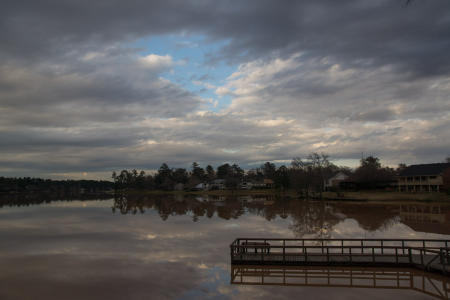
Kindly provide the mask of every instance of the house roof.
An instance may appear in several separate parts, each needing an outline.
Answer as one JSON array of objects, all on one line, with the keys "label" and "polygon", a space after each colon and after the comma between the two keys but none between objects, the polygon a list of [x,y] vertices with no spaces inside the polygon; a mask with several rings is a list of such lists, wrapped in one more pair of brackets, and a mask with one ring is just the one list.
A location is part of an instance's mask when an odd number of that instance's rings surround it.
[{"label": "house roof", "polygon": [[328,176],[327,175],[326,180],[328,180],[332,179],[336,177],[340,174],[344,175],[347,178],[350,176],[341,171],[337,171],[335,172],[334,172]]},{"label": "house roof", "polygon": [[438,175],[448,168],[450,168],[450,163],[434,163],[432,164],[426,164],[412,165],[407,167],[403,170],[400,172],[400,176],[410,176],[431,175]]}]

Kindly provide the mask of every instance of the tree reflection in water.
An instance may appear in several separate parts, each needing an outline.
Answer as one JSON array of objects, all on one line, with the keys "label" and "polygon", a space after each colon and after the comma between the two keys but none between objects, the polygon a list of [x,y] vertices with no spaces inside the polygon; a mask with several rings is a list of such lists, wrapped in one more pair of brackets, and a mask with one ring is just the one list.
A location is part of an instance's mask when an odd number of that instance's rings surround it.
[{"label": "tree reflection in water", "polygon": [[48,192],[40,192],[18,193],[13,194],[5,193],[0,193],[0,208],[5,207],[17,207],[35,205],[45,204],[62,201],[78,201],[101,200],[107,200],[111,199],[112,195],[108,193],[104,192],[94,193],[80,193],[78,190],[74,191],[70,191]]},{"label": "tree reflection in water", "polygon": [[248,212],[248,213],[261,216],[270,221],[277,218],[290,218],[291,222],[289,226],[296,237],[311,236],[318,238],[330,238],[333,227],[345,218],[354,218],[366,231],[372,231],[390,227],[398,221],[398,209],[394,206],[359,204],[346,204],[321,201],[309,201],[296,198],[271,195],[235,196],[155,195],[119,194],[114,197],[113,213],[130,214],[143,213],[147,210],[153,210],[157,211],[162,220],[167,220],[170,216],[185,215],[192,215],[192,219],[195,223],[202,217],[211,218],[215,215],[223,219],[236,219]]},{"label": "tree reflection in water", "polygon": [[[191,215],[194,222],[202,218],[212,218],[216,216],[224,220],[236,219],[246,214],[262,216],[269,221],[279,218],[284,219],[289,219],[290,223],[289,227],[296,237],[329,238],[333,229],[337,224],[345,219],[354,219],[363,230],[370,232],[379,230],[386,231],[396,224],[402,223],[417,231],[441,234],[450,234],[450,204],[442,203],[413,203],[415,202],[397,204],[393,202],[380,203],[360,202],[342,202],[310,201],[281,195],[224,196],[168,194],[115,194],[112,209],[112,213],[131,214],[142,214],[149,210],[155,210],[163,221],[172,216]],[[106,194],[84,195],[70,193],[62,194],[35,193],[13,195],[7,194],[0,195],[0,208],[6,206],[24,206],[44,204],[58,201],[79,200],[83,201],[104,199],[109,201],[112,195]]]}]

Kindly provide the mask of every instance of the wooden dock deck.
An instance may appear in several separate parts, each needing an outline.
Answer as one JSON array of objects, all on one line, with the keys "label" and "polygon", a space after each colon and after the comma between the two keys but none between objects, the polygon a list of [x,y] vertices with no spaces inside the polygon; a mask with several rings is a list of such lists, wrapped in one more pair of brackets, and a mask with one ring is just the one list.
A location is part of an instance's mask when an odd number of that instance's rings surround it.
[{"label": "wooden dock deck", "polygon": [[400,239],[274,239],[238,238],[230,245],[231,255],[231,264],[236,265],[289,265],[302,266],[306,265],[313,266],[346,266],[411,267],[433,272],[449,275],[450,267],[450,240]]}]

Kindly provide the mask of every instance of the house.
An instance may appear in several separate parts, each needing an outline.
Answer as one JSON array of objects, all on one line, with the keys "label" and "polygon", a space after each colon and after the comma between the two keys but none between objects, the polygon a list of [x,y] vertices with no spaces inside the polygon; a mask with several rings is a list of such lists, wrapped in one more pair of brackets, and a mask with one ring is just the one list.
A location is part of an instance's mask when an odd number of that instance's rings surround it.
[{"label": "house", "polygon": [[191,189],[197,191],[203,190],[207,190],[208,188],[208,184],[204,183],[200,183],[196,185],[195,186],[195,187]]},{"label": "house", "polygon": [[214,179],[210,184],[209,188],[212,190],[221,190],[225,189],[225,180],[223,179]]},{"label": "house", "polygon": [[274,188],[274,181],[271,179],[264,179],[263,182],[266,188]]},{"label": "house", "polygon": [[252,189],[269,189],[274,188],[274,181],[271,179],[263,179],[263,181],[261,182],[253,182],[252,185]]},{"label": "house", "polygon": [[450,163],[434,163],[432,164],[426,164],[412,165],[407,167],[400,172],[397,182],[399,191],[408,192],[438,192],[449,188],[448,186],[450,179]]},{"label": "house", "polygon": [[240,188],[242,189],[251,190],[253,187],[253,183],[251,182],[247,182],[245,181],[241,183]]},{"label": "house", "polygon": [[326,180],[325,179],[324,186],[325,190],[327,190],[334,187],[335,188],[339,187],[340,183],[348,179],[349,177],[349,176],[342,172],[338,172],[336,173]]}]

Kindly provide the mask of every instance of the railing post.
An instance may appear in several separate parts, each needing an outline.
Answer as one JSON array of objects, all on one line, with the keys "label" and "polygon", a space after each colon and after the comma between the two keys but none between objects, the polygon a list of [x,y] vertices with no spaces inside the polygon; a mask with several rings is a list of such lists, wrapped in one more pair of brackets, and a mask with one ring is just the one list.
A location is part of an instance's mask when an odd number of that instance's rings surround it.
[{"label": "railing post", "polygon": [[447,274],[447,264],[449,264],[450,263],[449,258],[449,250],[447,247],[445,250],[445,256],[444,263],[446,259],[446,263],[443,264],[444,274]]},{"label": "railing post", "polygon": [[372,247],[372,255],[373,263],[375,263],[375,254],[374,247]]},{"label": "railing post", "polygon": [[424,260],[423,253],[423,249],[420,249],[420,253],[421,261],[422,266],[424,266]]},{"label": "railing post", "polygon": [[244,248],[240,248],[244,246],[238,245],[237,248],[240,253],[240,258],[241,262],[243,259],[243,254],[245,250],[246,252],[246,249]]},{"label": "railing post", "polygon": [[350,264],[352,261],[352,253],[351,249],[352,249],[350,245],[349,247],[349,254]]},{"label": "railing post", "polygon": [[330,260],[329,257],[329,248],[327,246],[326,250],[327,249],[326,253],[327,251],[327,260],[328,264]]},{"label": "railing post", "polygon": [[408,248],[409,263],[412,264],[413,263],[412,258],[412,252],[411,248]]},{"label": "railing post", "polygon": [[404,246],[404,240],[402,240],[402,254],[404,255],[405,254],[404,249],[405,251]]},{"label": "railing post", "polygon": [[383,244],[383,240],[381,240],[381,252],[382,256],[384,253],[384,249],[383,246],[384,248]]},{"label": "railing post", "polygon": [[341,246],[342,254],[344,254],[344,247],[343,249],[344,245],[344,241],[342,239],[341,242]]},{"label": "railing post", "polygon": [[396,247],[395,249],[396,263],[397,265],[398,263],[398,248]]},{"label": "railing post", "polygon": [[283,264],[285,264],[285,240],[283,240]]},{"label": "railing post", "polygon": [[364,252],[363,244],[363,240],[361,240],[361,254],[365,253]]},{"label": "railing post", "polygon": [[450,253],[449,248],[445,248],[444,250],[445,250],[443,255],[444,263],[446,264],[450,264],[450,255],[449,255]]}]

